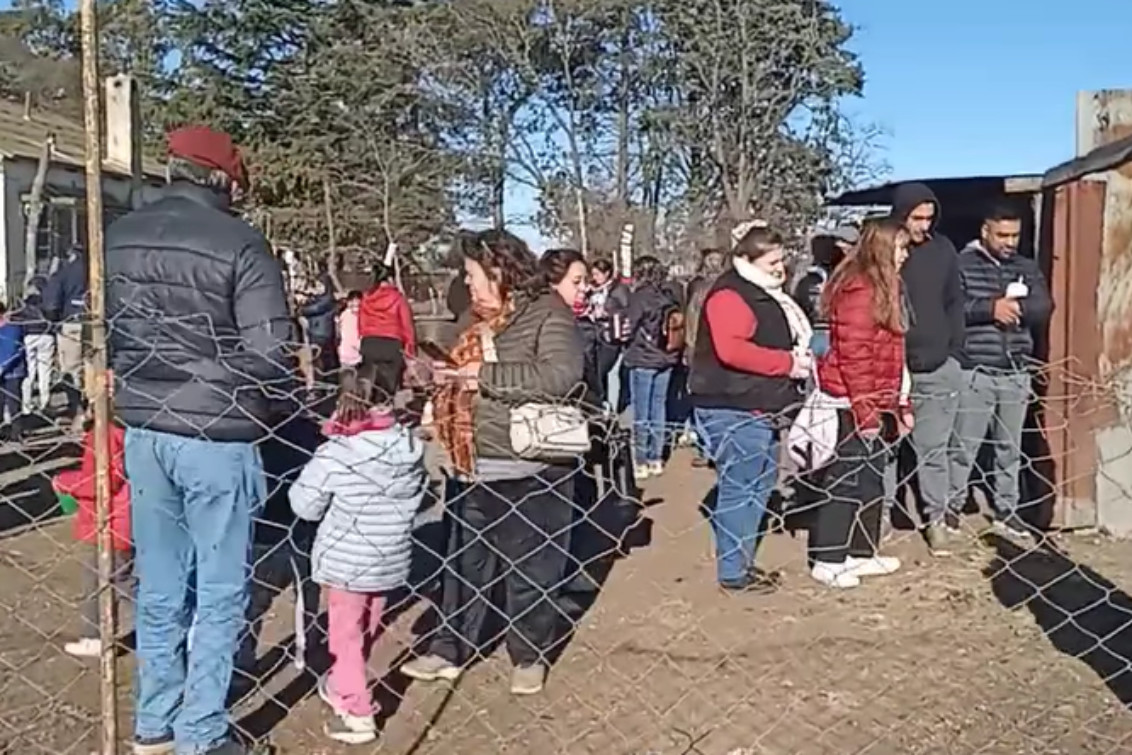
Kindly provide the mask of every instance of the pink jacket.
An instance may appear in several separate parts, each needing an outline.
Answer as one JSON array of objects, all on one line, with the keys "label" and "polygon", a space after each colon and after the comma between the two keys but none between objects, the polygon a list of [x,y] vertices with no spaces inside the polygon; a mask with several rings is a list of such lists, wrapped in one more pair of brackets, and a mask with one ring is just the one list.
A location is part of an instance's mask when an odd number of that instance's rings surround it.
[{"label": "pink jacket", "polygon": [[361,362],[360,347],[361,337],[359,327],[359,317],[357,312],[346,309],[339,316],[338,326],[339,338],[338,352],[340,364],[344,366],[356,366]]}]

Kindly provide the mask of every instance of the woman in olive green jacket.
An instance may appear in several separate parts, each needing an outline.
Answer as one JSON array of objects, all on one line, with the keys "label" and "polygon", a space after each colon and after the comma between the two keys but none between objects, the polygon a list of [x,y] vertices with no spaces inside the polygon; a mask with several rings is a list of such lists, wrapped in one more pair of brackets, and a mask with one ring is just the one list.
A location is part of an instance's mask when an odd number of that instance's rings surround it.
[{"label": "woman in olive green jacket", "polygon": [[456,369],[442,375],[447,382],[434,397],[435,427],[454,474],[464,481],[464,493],[450,511],[454,528],[441,599],[442,627],[432,640],[427,654],[401,667],[404,674],[421,681],[454,680],[482,651],[482,631],[492,589],[502,581],[506,593],[502,610],[508,621],[507,649],[514,667],[510,691],[519,696],[541,692],[547,671],[547,654],[559,639],[560,614],[556,606],[557,591],[566,574],[576,464],[564,465],[518,457],[511,448],[510,410],[527,403],[556,404],[578,400],[583,390],[583,351],[571,309],[549,287],[526,243],[508,233],[492,230],[465,240],[463,249],[466,275],[472,302],[467,324],[451,355]]}]

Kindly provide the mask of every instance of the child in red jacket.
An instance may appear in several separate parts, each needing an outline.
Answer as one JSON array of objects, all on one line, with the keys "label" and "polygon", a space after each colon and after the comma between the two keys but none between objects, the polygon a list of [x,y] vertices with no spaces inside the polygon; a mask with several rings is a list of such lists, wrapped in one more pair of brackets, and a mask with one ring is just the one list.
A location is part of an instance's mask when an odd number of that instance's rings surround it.
[{"label": "child in red jacket", "polygon": [[374,268],[374,286],[363,295],[358,316],[361,358],[364,363],[394,363],[413,360],[416,356],[416,338],[411,308],[405,296],[390,279],[392,273],[387,266],[380,262]]},{"label": "child in red jacket", "polygon": [[[78,505],[73,524],[73,537],[83,543],[82,572],[83,597],[80,607],[82,633],[79,639],[64,646],[64,651],[75,657],[99,657],[102,650],[99,632],[97,524],[95,508],[96,488],[95,438],[92,419],[88,418],[83,443],[83,453],[80,468],[61,471],[52,481],[56,493],[73,497]],[[119,586],[128,581],[132,570],[132,544],[130,535],[129,486],[126,479],[124,463],[125,429],[113,424],[108,430],[110,461],[110,526],[114,559],[114,583]]]}]

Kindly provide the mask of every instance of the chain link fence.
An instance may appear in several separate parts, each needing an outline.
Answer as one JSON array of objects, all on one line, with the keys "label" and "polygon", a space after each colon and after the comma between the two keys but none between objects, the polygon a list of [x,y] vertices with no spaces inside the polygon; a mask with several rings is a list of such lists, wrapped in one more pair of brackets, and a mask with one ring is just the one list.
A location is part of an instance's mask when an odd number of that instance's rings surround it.
[{"label": "chain link fence", "polygon": [[[322,699],[331,662],[327,592],[312,577],[311,549],[319,523],[296,519],[291,488],[324,438],[319,431],[332,406],[338,376],[327,372],[309,393],[299,379],[287,410],[260,443],[268,498],[255,517],[250,597],[234,657],[229,697],[234,727],[250,741],[270,741],[278,753],[491,753],[502,752],[609,753],[1119,753],[1129,749],[1130,646],[1127,546],[1096,534],[1019,537],[987,527],[988,493],[979,467],[950,557],[932,557],[919,533],[915,459],[904,449],[897,464],[899,487],[880,551],[904,562],[897,573],[866,578],[857,590],[834,590],[811,580],[805,540],[815,512],[832,502],[827,480],[805,480],[779,473],[756,562],[778,589],[729,592],[718,588],[710,521],[703,511],[718,476],[678,422],[669,423],[663,472],[634,475],[630,432],[622,421],[594,421],[594,451],[577,462],[507,482],[459,482],[443,472],[444,458],[426,428],[412,427],[424,448],[412,528],[409,578],[384,595],[366,667],[380,739],[351,747],[326,736],[335,718]],[[8,381],[5,390],[32,388],[8,404],[0,515],[0,753],[85,753],[98,748],[101,706],[116,705],[123,739],[133,732],[135,696],[134,585],[123,549],[116,581],[99,585],[93,546],[82,541],[65,495],[59,474],[80,467],[81,435],[66,411],[71,382],[42,396],[34,370],[30,385]],[[1023,442],[1022,494],[1025,518],[1036,528],[1048,525],[1057,492],[1073,482],[1056,477],[1065,459],[1052,457],[1046,442],[1068,416],[1113,413],[1122,396],[1076,380],[1058,365],[1037,380]],[[464,668],[457,679],[428,683],[402,673],[405,662],[456,645]],[[82,636],[114,645],[119,671],[116,699],[100,699],[98,665]],[[98,589],[116,590],[118,633],[100,637],[89,623]],[[527,696],[508,656],[550,668],[544,691]],[[189,645],[214,641],[213,627],[186,632]],[[406,417],[418,416],[422,395],[398,399]],[[369,458],[377,469],[395,470],[389,448]],[[344,547],[363,527],[360,513],[338,537]],[[342,491],[333,473],[310,496]],[[121,449],[112,442],[109,475],[121,474]],[[209,625],[188,608],[183,627]],[[1050,380],[1071,387],[1070,396],[1051,395]],[[192,455],[184,449],[170,464],[190,465]],[[394,499],[389,478],[371,483]],[[72,484],[89,484],[89,464]]]}]

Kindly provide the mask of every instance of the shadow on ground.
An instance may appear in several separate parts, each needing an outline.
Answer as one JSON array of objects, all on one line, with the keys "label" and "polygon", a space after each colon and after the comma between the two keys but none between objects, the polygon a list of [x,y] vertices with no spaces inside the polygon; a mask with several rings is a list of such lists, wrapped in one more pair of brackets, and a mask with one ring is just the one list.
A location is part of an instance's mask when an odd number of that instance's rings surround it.
[{"label": "shadow on ground", "polygon": [[1109,688],[1121,703],[1128,705],[1132,700],[1132,597],[1088,566],[1074,561],[1048,541],[1037,547],[1025,549],[1006,539],[991,534],[987,539],[997,554],[984,571],[997,598],[1008,609],[1027,608],[1054,648],[1062,653],[1086,664]]},{"label": "shadow on ground", "polygon": [[9,444],[0,449],[0,476],[6,480],[0,483],[0,534],[20,530],[30,525],[44,524],[58,518],[62,513],[51,485],[52,477],[62,469],[78,463],[80,448],[77,442],[63,436],[54,436],[35,443]]}]

